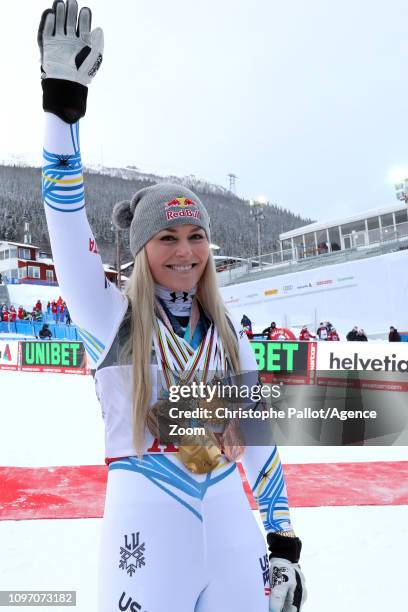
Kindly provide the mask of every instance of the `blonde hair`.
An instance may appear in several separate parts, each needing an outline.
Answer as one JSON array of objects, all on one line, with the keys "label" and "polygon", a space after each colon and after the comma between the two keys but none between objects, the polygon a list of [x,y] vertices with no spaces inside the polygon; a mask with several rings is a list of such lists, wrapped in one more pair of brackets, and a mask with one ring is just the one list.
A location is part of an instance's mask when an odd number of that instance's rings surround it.
[{"label": "blonde hair", "polygon": [[[131,309],[128,319],[130,323],[130,334],[121,352],[120,359],[121,363],[129,363],[129,357],[132,364],[133,398],[133,442],[138,455],[142,456],[147,415],[151,399],[152,386],[151,375],[152,347],[152,336],[155,323],[155,300],[154,281],[149,266],[145,249],[144,248],[135,256],[134,267],[125,292],[131,305]],[[226,354],[229,359],[234,372],[239,372],[239,353],[237,337],[227,318],[227,312],[218,288],[214,260],[210,251],[206,266],[197,286],[197,297],[206,314],[215,324]]]}]

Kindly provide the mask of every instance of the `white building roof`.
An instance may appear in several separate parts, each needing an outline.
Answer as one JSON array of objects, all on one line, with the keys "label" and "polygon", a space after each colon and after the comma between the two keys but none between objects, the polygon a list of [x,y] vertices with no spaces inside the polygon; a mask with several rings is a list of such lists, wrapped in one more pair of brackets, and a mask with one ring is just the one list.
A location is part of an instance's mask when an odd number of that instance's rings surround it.
[{"label": "white building roof", "polygon": [[377,216],[402,210],[407,206],[400,202],[394,205],[382,208],[372,209],[346,217],[338,218],[328,221],[320,221],[300,227],[290,231],[279,234],[279,240],[284,240],[307,233],[321,230],[335,226],[342,225],[356,221],[362,220]]},{"label": "white building roof", "polygon": [[122,271],[125,270],[134,265],[134,260],[131,261],[125,264],[121,265],[121,269]]},{"label": "white building roof", "polygon": [[2,244],[9,245],[22,247],[29,248],[33,248],[38,250],[40,247],[33,245],[25,243],[19,243],[2,240],[4,241],[0,241],[0,245],[4,245]]}]

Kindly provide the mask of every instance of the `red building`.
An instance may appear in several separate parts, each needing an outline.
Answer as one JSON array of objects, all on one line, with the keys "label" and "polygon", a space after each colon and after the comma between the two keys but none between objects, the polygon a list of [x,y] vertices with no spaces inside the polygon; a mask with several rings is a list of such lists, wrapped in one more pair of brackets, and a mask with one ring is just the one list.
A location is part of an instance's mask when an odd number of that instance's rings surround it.
[{"label": "red building", "polygon": [[[50,285],[58,285],[53,261],[50,254],[42,252],[39,247],[30,244],[0,241],[0,273],[3,281],[10,284],[15,283],[23,283]],[[105,274],[109,281],[116,284],[117,280],[117,271],[109,265],[104,265]]]},{"label": "red building", "polygon": [[39,247],[29,244],[0,241],[0,272],[5,282],[12,283],[23,283],[44,284],[57,285],[55,271],[53,262],[49,255],[40,251]]}]

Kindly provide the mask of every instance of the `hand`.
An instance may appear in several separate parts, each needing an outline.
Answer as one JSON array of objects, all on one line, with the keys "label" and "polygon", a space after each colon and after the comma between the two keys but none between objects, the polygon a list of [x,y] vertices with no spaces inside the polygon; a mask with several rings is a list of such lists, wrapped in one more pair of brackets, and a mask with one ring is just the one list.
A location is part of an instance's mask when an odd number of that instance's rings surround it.
[{"label": "hand", "polygon": [[307,596],[304,577],[300,567],[297,563],[293,563],[285,559],[276,557],[270,558],[270,567],[271,593],[269,601],[269,612],[299,612]]},{"label": "hand", "polygon": [[300,612],[302,606],[307,596],[304,577],[300,567],[298,563],[302,547],[300,539],[296,537],[292,530],[284,532],[268,532],[267,537],[268,547],[270,551],[270,571],[271,593],[269,601],[269,612]]},{"label": "hand", "polygon": [[76,0],[55,0],[51,9],[47,9],[42,16],[38,32],[38,43],[40,47],[43,79],[59,79],[73,82],[85,86],[89,84],[101,65],[102,61],[104,41],[102,28],[97,28],[91,31],[91,10],[86,7],[82,8],[78,16],[78,5]]}]

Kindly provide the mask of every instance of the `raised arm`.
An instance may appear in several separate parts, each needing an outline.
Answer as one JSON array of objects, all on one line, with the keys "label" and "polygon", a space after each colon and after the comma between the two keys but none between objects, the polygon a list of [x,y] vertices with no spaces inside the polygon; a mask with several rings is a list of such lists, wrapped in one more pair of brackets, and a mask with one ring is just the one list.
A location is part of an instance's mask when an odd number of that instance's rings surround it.
[{"label": "raised arm", "polygon": [[91,23],[90,9],[82,9],[78,18],[78,8],[75,0],[67,0],[66,4],[61,0],[54,3],[52,9],[45,11],[41,20],[38,37],[42,61],[43,106],[45,111],[45,134],[42,185],[44,206],[59,286],[69,306],[72,319],[79,327],[80,333],[93,367],[99,363],[108,349],[127,307],[127,300],[116,287],[106,279],[101,258],[86,215],[81,157],[79,142],[79,120],[86,112],[87,87],[102,62],[103,35],[101,30],[90,31]]}]

